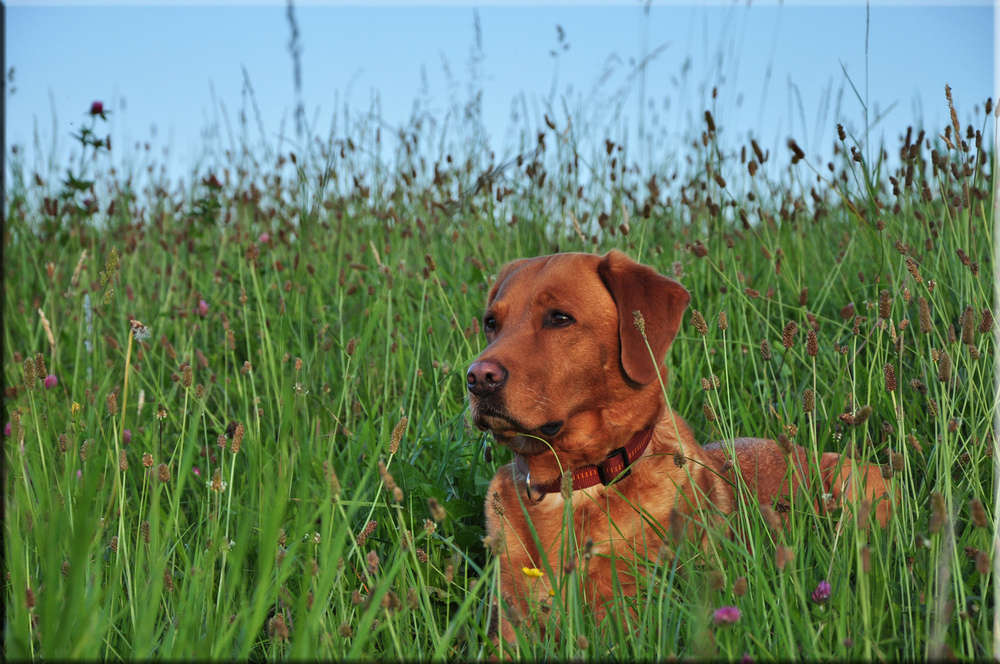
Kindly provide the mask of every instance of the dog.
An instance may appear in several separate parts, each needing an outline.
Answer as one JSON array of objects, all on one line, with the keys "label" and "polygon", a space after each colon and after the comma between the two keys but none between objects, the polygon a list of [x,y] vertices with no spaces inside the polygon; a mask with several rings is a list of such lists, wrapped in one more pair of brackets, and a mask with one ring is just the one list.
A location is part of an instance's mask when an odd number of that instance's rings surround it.
[{"label": "dog", "polygon": [[[501,596],[511,614],[527,615],[529,601],[546,601],[556,585],[543,568],[559,575],[561,555],[569,541],[590,547],[590,559],[581,581],[587,600],[599,609],[617,592],[634,595],[638,581],[627,571],[631,560],[655,558],[679,519],[685,536],[704,540],[710,527],[726,527],[726,517],[736,509],[742,485],[761,506],[794,495],[818,471],[828,502],[856,502],[861,494],[875,502],[875,517],[884,527],[889,517],[888,487],[877,466],[855,464],[835,453],[823,453],[817,463],[805,449],[794,445],[786,455],[773,440],[746,438],[700,446],[685,421],[668,408],[664,395],[667,371],[663,360],[680,327],[691,294],[680,284],[614,250],[604,255],[566,253],[513,261],[503,267],[488,294],[483,324],[488,345],[468,368],[467,386],[473,423],[513,451],[516,459],[496,472],[486,497],[487,541],[499,555]],[[499,633],[506,642],[516,638],[511,620],[503,620]],[[573,538],[563,530],[567,496],[571,504]]]}]

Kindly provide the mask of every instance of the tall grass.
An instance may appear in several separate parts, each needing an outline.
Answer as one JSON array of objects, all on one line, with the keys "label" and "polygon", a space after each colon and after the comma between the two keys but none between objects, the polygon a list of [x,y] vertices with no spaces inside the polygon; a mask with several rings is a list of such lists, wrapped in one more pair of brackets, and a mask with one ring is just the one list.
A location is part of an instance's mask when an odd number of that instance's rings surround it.
[{"label": "tall grass", "polygon": [[[843,134],[829,165],[804,161],[792,142],[787,153],[767,155],[755,145],[721,146],[711,113],[691,138],[687,166],[641,171],[625,145],[578,142],[578,132],[551,119],[502,165],[482,148],[474,113],[440,122],[420,113],[394,136],[367,117],[295,153],[261,156],[244,121],[241,137],[208,158],[190,186],[109,168],[98,112],[78,137],[84,154],[63,181],[31,172],[15,152],[4,245],[5,507],[5,652],[16,658],[474,658],[496,653],[486,631],[496,612],[497,558],[482,545],[486,484],[510,455],[465,419],[465,369],[483,346],[478,322],[487,289],[502,262],[521,256],[617,248],[680,279],[707,320],[727,319],[703,335],[685,323],[668,358],[670,403],[704,442],[737,435],[786,436],[813,451],[846,451],[857,463],[878,463],[900,495],[886,530],[855,509],[815,512],[812,498],[777,507],[790,522],[784,531],[767,527],[771,506],[742,505],[735,541],[716,534],[707,550],[679,538],[668,554],[641,565],[642,593],[617,599],[610,619],[599,624],[575,581],[588,562],[586,545],[547,565],[561,576],[561,592],[522,620],[514,653],[530,658],[801,657],[986,657],[994,655],[995,457],[994,198],[990,103],[971,125],[908,133],[895,157]],[[723,605],[739,609],[737,622],[712,619]]]}]

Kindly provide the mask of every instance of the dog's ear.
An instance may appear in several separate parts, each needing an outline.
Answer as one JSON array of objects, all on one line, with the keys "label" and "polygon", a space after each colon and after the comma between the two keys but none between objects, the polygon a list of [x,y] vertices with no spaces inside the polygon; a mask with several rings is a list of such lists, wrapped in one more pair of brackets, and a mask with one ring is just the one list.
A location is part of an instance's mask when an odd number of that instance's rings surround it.
[{"label": "dog's ear", "polygon": [[[657,367],[664,357],[679,328],[683,313],[690,300],[689,292],[676,281],[661,275],[651,268],[635,262],[619,251],[612,250],[602,258],[598,266],[598,274],[614,299],[618,312],[622,367],[630,379],[641,384],[646,384],[656,380],[658,373]],[[642,312],[646,337],[656,359],[651,357],[636,323],[634,311]]]},{"label": "dog's ear", "polygon": [[522,265],[532,259],[519,259],[508,263],[503,266],[496,279],[489,291],[486,303],[487,308],[493,302],[496,297],[499,290],[508,277]]}]

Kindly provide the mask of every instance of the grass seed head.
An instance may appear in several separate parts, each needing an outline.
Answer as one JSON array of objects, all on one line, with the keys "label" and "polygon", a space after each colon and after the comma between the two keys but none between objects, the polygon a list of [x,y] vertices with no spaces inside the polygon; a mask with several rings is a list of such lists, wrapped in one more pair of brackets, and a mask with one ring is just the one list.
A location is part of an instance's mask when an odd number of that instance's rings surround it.
[{"label": "grass seed head", "polygon": [[447,513],[445,509],[437,500],[438,499],[432,497],[428,501],[428,506],[434,521],[439,523],[444,521],[447,517]]},{"label": "grass seed head", "polygon": [[883,368],[884,374],[884,381],[886,392],[894,392],[897,387],[897,383],[894,365],[890,363],[886,363]]},{"label": "grass seed head", "polygon": [[978,328],[981,333],[985,334],[990,332],[993,326],[993,317],[990,308],[984,308],[981,313],[981,320]]},{"label": "grass seed head", "polygon": [[761,340],[760,345],[760,350],[762,358],[765,362],[770,362],[773,356],[771,350],[770,345],[766,338]]},{"label": "grass seed head", "polygon": [[35,373],[36,377],[40,378],[45,379],[48,375],[43,354],[39,352],[35,357]]},{"label": "grass seed head", "polygon": [[717,417],[715,413],[713,408],[710,403],[706,402],[703,406],[703,411],[707,420],[711,422],[717,421]]},{"label": "grass seed head", "polygon": [[946,523],[947,519],[944,497],[940,492],[934,491],[931,495],[931,503],[932,511],[928,527],[930,534],[938,534]]},{"label": "grass seed head", "polygon": [[808,413],[812,412],[815,408],[815,395],[813,389],[806,389],[803,394],[803,404],[804,412]]},{"label": "grass seed head", "polygon": [[792,454],[793,450],[793,445],[791,441],[787,435],[783,432],[778,435],[777,443],[783,454],[787,456]]},{"label": "grass seed head", "polygon": [[971,345],[974,341],[975,322],[974,321],[974,311],[972,305],[966,307],[962,315],[961,320],[962,336],[961,334],[962,343],[966,345]]},{"label": "grass seed head", "polygon": [[788,564],[794,559],[794,551],[790,548],[783,545],[778,545],[776,552],[776,565],[779,571],[783,571]]},{"label": "grass seed head", "polygon": [[707,323],[702,314],[697,310],[693,310],[692,315],[692,323],[698,332],[703,336],[708,333],[708,328]]},{"label": "grass seed head", "polygon": [[794,346],[795,340],[795,336],[798,327],[796,321],[789,321],[784,328],[782,334],[782,344],[786,349],[790,349]]},{"label": "grass seed head", "polygon": [[389,453],[394,454],[398,451],[401,440],[408,423],[408,419],[406,416],[402,416],[397,422],[394,427],[391,434],[389,448]]},{"label": "grass seed head", "polygon": [[727,312],[723,310],[718,313],[718,328],[724,332],[729,326]]},{"label": "grass seed head", "polygon": [[171,476],[169,466],[165,463],[160,463],[157,470],[159,480],[163,483],[169,482]]},{"label": "grass seed head", "polygon": [[818,354],[818,339],[815,330],[810,330],[807,334],[807,355],[810,357],[816,357]]},{"label": "grass seed head", "polygon": [[879,318],[885,320],[890,318],[891,312],[891,297],[888,289],[884,289],[880,292],[879,297],[878,306]]},{"label": "grass seed head", "polygon": [[938,361],[938,380],[943,383],[948,383],[951,378],[951,359],[947,351],[948,350],[941,349]]},{"label": "grass seed head", "polygon": [[121,449],[119,456],[119,467],[122,472],[127,471],[128,467],[128,463],[125,449]]},{"label": "grass seed head", "polygon": [[915,260],[911,257],[906,257],[906,265],[908,270],[915,281],[918,285],[923,282],[923,278],[920,272]]},{"label": "grass seed head", "polygon": [[918,297],[919,320],[919,328],[921,333],[925,334],[929,334],[933,329],[929,304],[924,297]]},{"label": "grass seed head", "polygon": [[29,390],[34,390],[36,379],[36,364],[34,358],[26,358],[23,363],[23,374],[25,387]]},{"label": "grass seed head", "polygon": [[238,423],[235,427],[230,448],[230,450],[234,455],[240,451],[242,442],[245,434],[245,428],[242,423]]},{"label": "grass seed head", "polygon": [[974,498],[970,503],[970,513],[973,524],[977,527],[984,528],[988,525],[988,519],[983,504],[978,498]]}]

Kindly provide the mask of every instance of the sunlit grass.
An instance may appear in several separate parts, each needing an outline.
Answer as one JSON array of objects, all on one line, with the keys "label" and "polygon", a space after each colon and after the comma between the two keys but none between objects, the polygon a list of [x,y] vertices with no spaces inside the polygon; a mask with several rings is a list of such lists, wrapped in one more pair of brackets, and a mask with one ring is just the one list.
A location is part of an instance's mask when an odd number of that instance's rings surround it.
[{"label": "sunlit grass", "polygon": [[[770,530],[767,510],[744,500],[733,541],[716,532],[707,550],[683,540],[642,568],[642,593],[618,599],[600,625],[575,580],[587,566],[586,547],[548,566],[565,574],[559,593],[522,620],[515,652],[523,657],[656,659],[672,656],[781,658],[986,657],[993,655],[994,474],[993,169],[979,137],[994,117],[987,112],[980,127],[908,136],[896,166],[864,163],[846,135],[831,166],[799,162],[766,180],[757,146],[719,146],[709,116],[686,173],[640,173],[623,147],[609,142],[585,158],[557,125],[500,171],[486,154],[446,154],[443,137],[419,122],[403,131],[390,160],[377,159],[383,138],[365,124],[302,153],[264,163],[249,150],[222,156],[187,189],[103,170],[99,113],[79,139],[87,159],[64,183],[34,176],[15,155],[5,238],[4,371],[7,417],[5,495],[5,650],[11,657],[78,658],[478,658],[495,652],[487,634],[498,584],[496,559],[481,542],[486,484],[510,454],[465,421],[465,369],[483,345],[478,319],[491,277],[509,259],[558,251],[620,249],[684,283],[708,330],[684,323],[668,359],[670,403],[704,442],[732,436],[787,436],[812,451],[845,451],[891,475],[902,497],[886,530],[848,510],[816,514],[810,496],[788,508],[789,528]],[[740,610],[735,623],[712,617],[726,605]]]}]

